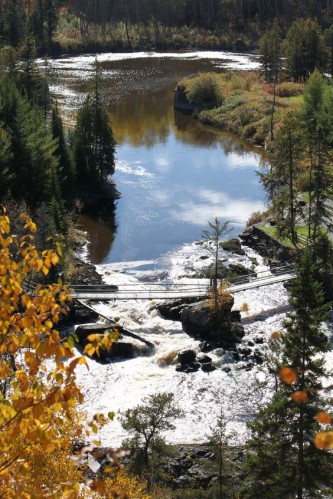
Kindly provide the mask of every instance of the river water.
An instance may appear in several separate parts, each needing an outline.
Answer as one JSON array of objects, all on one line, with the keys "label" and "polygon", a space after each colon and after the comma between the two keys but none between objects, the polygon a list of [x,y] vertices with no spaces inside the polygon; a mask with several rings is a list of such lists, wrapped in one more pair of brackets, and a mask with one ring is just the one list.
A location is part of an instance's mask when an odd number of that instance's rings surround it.
[{"label": "river water", "polygon": [[[118,143],[115,180],[122,197],[118,202],[116,214],[118,229],[115,236],[106,224],[96,219],[82,217],[81,222],[90,237],[90,243],[85,256],[93,262],[106,283],[144,285],[144,280],[155,277],[155,268],[161,265],[168,281],[185,281],[212,262],[211,253],[202,246],[195,243],[209,219],[219,216],[231,222],[236,233],[241,231],[250,212],[263,208],[264,195],[255,172],[261,162],[259,153],[230,135],[202,126],[190,117],[173,112],[173,92],[176,82],[185,76],[205,70],[222,71],[226,66],[236,69],[249,69],[257,64],[245,55],[207,53],[179,54],[141,54],[106,54],[99,57],[106,78],[105,103],[111,112],[113,129]],[[153,301],[132,300],[94,304],[100,312],[155,344],[155,352],[150,356],[138,356],[132,359],[116,359],[105,365],[88,358],[89,370],[78,365],[77,376],[85,396],[84,409],[89,413],[115,411],[118,417],[99,434],[103,444],[118,446],[126,435],[120,424],[119,415],[128,408],[136,406],[148,395],[159,392],[172,392],[185,415],[166,436],[169,442],[178,443],[203,442],[223,409],[227,422],[227,435],[241,445],[246,437],[246,423],[258,403],[266,400],[270,393],[259,388],[258,382],[267,376],[259,364],[249,368],[247,359],[236,361],[230,352],[217,349],[209,353],[216,369],[213,373],[198,372],[186,374],[175,370],[178,351],[189,348],[200,351],[199,342],[184,333],[180,322],[167,320],[160,316]],[[288,300],[283,284],[275,284],[268,287],[239,292],[235,297],[235,307],[241,311],[245,334],[241,345],[266,356],[270,350],[270,336],[275,330],[280,330]],[[50,61],[48,70],[52,76],[52,91],[59,101],[65,120],[70,123],[91,85],[93,55]],[[247,248],[245,256],[222,253],[225,264],[240,263],[256,272],[269,271],[260,257]]]},{"label": "river water", "polygon": [[[106,223],[95,218],[82,216],[79,222],[89,235],[88,259],[97,264],[113,262],[149,260],[159,267],[165,254],[184,244],[200,238],[202,230],[207,226],[207,222],[217,216],[230,221],[234,235],[241,232],[251,212],[264,209],[264,192],[256,174],[261,158],[258,150],[252,148],[231,135],[202,125],[189,116],[173,110],[173,94],[176,83],[184,77],[203,71],[224,71],[226,67],[234,69],[254,69],[257,65],[255,59],[242,55],[212,52],[199,52],[182,54],[135,53],[131,54],[105,54],[98,56],[104,75],[103,90],[105,107],[110,111],[112,127],[117,141],[116,171],[114,179],[121,196],[116,209],[116,235]],[[82,56],[50,61],[48,71],[51,81],[51,91],[60,104],[65,121],[72,122],[79,105],[92,87],[94,56]]]}]

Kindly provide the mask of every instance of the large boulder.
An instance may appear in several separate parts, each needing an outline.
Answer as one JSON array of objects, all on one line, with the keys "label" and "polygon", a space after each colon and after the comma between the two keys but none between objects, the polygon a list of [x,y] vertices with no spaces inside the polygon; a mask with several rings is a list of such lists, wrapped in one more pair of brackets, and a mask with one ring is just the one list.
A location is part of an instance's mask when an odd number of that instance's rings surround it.
[{"label": "large boulder", "polygon": [[231,311],[233,299],[222,308],[219,313],[217,318],[212,311],[209,301],[204,301],[184,307],[180,314],[182,325],[185,332],[191,336],[201,340],[205,346],[203,350],[206,352],[221,346],[226,349],[232,349],[238,343],[240,343],[244,333],[243,327],[239,321],[239,316]]}]

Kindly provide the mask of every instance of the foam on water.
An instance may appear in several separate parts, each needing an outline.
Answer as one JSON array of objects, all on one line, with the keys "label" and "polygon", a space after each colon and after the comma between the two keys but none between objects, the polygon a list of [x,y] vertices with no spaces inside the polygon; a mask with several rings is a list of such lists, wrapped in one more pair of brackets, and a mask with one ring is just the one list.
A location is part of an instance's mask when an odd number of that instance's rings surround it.
[{"label": "foam on water", "polygon": [[[257,390],[257,380],[265,377],[264,370],[258,366],[249,371],[244,370],[244,362],[234,362],[228,352],[218,349],[209,354],[218,369],[210,374],[200,371],[190,374],[175,372],[176,358],[179,351],[189,348],[199,350],[199,343],[183,332],[180,322],[163,319],[157,311],[154,302],[134,301],[101,303],[96,306],[100,312],[154,343],[156,350],[152,356],[123,360],[117,359],[105,366],[89,359],[89,372],[82,366],[77,373],[85,395],[85,407],[88,413],[115,411],[117,415],[116,419],[101,431],[102,444],[118,446],[125,436],[118,418],[127,409],[139,404],[146,395],[158,392],[174,392],[176,400],[185,412],[185,417],[177,422],[175,430],[166,434],[168,442],[189,443],[205,441],[210,426],[214,424],[222,406],[228,419],[228,432],[233,441],[242,442],[246,435],[246,421],[251,417],[254,407],[258,401],[267,399],[267,394]],[[257,346],[262,352],[268,351],[268,341],[272,332],[281,328],[284,313],[280,313],[280,308],[288,305],[287,293],[282,284],[275,284],[269,287],[243,291],[235,296],[235,309],[247,303],[248,311],[242,314],[245,324],[246,340],[262,339],[263,344]],[[164,257],[164,265],[168,265],[166,279],[187,282],[188,278],[210,262],[210,253],[200,243],[191,243]],[[144,271],[133,274],[132,270],[151,262],[136,261],[96,266],[105,282],[115,284],[138,283],[143,279]],[[256,257],[256,270],[269,272],[262,259],[251,250],[247,250],[247,256],[225,255],[226,263],[241,263],[250,269]],[[231,369],[228,373],[221,369],[227,366]]]}]

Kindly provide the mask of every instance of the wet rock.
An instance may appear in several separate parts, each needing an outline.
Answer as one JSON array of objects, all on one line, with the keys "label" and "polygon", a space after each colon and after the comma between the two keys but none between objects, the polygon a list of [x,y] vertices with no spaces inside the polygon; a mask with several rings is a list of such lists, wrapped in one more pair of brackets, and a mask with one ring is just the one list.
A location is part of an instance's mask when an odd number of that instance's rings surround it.
[{"label": "wet rock", "polygon": [[200,363],[196,362],[190,362],[192,363],[181,364],[181,363],[176,366],[176,371],[178,372],[191,373],[196,372],[200,369],[201,365]]},{"label": "wet rock", "polygon": [[244,276],[248,275],[253,274],[253,271],[240,264],[230,264],[228,268],[232,271],[232,273],[237,275],[238,276]]},{"label": "wet rock", "polygon": [[241,312],[237,310],[231,312],[231,320],[234,322],[241,322]]},{"label": "wet rock", "polygon": [[239,255],[245,255],[245,251],[244,250],[241,246],[241,243],[239,239],[235,238],[234,238],[227,241],[221,243],[221,247],[226,251],[229,251],[235,253]]},{"label": "wet rock", "polygon": [[188,364],[195,361],[196,359],[196,352],[193,350],[189,350],[191,349],[187,350],[186,350],[179,352],[178,357],[178,362],[180,362],[182,364]]},{"label": "wet rock", "polygon": [[209,352],[215,348],[214,344],[210,343],[211,342],[204,341],[199,344],[199,347],[202,352]]},{"label": "wet rock", "polygon": [[200,346],[202,351],[207,352],[211,349],[221,347],[227,349],[233,348],[235,344],[239,343],[244,335],[244,329],[240,322],[234,322],[231,310],[233,303],[233,298],[230,302],[225,304],[219,313],[218,319],[212,314],[211,307],[208,301],[203,301],[195,304],[189,305],[182,310],[180,316],[184,331],[191,336],[203,340]]},{"label": "wet rock", "polygon": [[157,304],[156,308],[165,319],[170,320],[176,321],[180,321],[180,315],[183,308],[190,304],[200,301],[200,299],[196,298],[188,298],[186,299],[170,300],[166,300]]},{"label": "wet rock", "polygon": [[206,355],[203,353],[199,353],[197,356],[197,361],[201,363],[202,364],[211,364],[212,362],[212,358],[207,355]]},{"label": "wet rock", "polygon": [[211,364],[202,364],[201,366],[201,370],[204,372],[211,372],[216,370],[217,368]]},{"label": "wet rock", "polygon": [[243,355],[247,356],[251,354],[252,352],[251,348],[243,347],[239,348],[238,347],[238,352]]},{"label": "wet rock", "polygon": [[258,344],[262,344],[264,343],[264,339],[261,337],[255,337],[254,340],[255,343]]}]

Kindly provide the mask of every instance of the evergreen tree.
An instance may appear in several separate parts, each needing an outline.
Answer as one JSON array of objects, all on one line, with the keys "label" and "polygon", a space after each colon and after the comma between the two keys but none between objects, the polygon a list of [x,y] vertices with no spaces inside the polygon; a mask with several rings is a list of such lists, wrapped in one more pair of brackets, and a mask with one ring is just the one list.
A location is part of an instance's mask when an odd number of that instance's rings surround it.
[{"label": "evergreen tree", "polygon": [[4,198],[6,196],[10,193],[10,186],[13,179],[13,175],[10,171],[9,165],[12,155],[11,146],[11,142],[7,132],[2,126],[0,121],[0,198]]},{"label": "evergreen tree", "polygon": [[308,173],[309,179],[309,198],[308,229],[310,241],[316,241],[320,234],[321,228],[325,226],[330,227],[332,211],[328,202],[333,186],[333,177],[331,169],[332,159],[331,145],[325,127],[327,122],[324,103],[325,85],[323,78],[319,71],[315,71],[311,76],[305,88],[304,97],[304,106],[301,112],[301,117],[306,136],[307,150],[307,155],[309,159]]},{"label": "evergreen tree", "polygon": [[166,451],[166,443],[164,437],[160,436],[162,431],[171,430],[175,428],[173,423],[174,419],[182,417],[183,413],[175,402],[173,393],[155,393],[143,399],[144,404],[125,411],[121,419],[121,426],[132,436],[123,442],[123,447],[131,451],[130,469],[136,474],[148,473],[147,477],[151,485],[156,477],[156,470],[160,464],[161,457]]},{"label": "evergreen tree", "polygon": [[59,160],[58,177],[62,194],[62,197],[68,201],[72,200],[75,194],[76,188],[75,190],[76,181],[74,164],[70,150],[65,137],[62,120],[56,105],[52,112],[51,128],[53,137],[57,140],[57,145],[55,153]]},{"label": "evergreen tree", "polygon": [[[209,228],[202,231],[202,238],[209,243],[208,247],[213,255],[214,259],[213,284],[213,288],[215,292],[217,292],[218,282],[218,270],[220,250],[220,245],[221,239],[225,236],[233,229],[229,227],[229,222],[223,222],[220,218],[216,217],[213,222],[208,222]],[[217,295],[216,298],[217,301]]]},{"label": "evergreen tree", "polygon": [[284,121],[277,131],[271,163],[271,171],[267,174],[260,174],[265,188],[271,196],[272,206],[276,223],[277,231],[278,236],[289,238],[295,246],[297,243],[297,238],[296,227],[297,217],[300,213],[298,198],[298,184],[302,171],[302,162],[304,158],[304,135],[301,129],[299,120],[292,113],[287,115]]},{"label": "evergreen tree", "polygon": [[58,161],[55,153],[57,146],[57,142],[48,130],[45,123],[44,118],[39,108],[35,105],[31,105],[28,101],[19,91],[13,79],[5,78],[0,83],[0,120],[7,135],[7,141],[10,141],[11,155],[8,164],[6,176],[10,184],[9,188],[14,198],[18,200],[26,200],[30,206],[35,207],[41,202],[50,199],[52,169],[58,169]]},{"label": "evergreen tree", "polygon": [[332,492],[333,481],[332,470],[333,458],[332,454],[318,450],[314,444],[315,433],[321,428],[315,416],[323,409],[330,406],[330,401],[325,395],[326,391],[323,387],[323,379],[328,376],[324,363],[323,354],[330,348],[326,337],[321,330],[321,323],[326,317],[328,306],[324,304],[324,296],[321,284],[316,279],[317,269],[309,250],[303,255],[297,271],[297,276],[292,286],[290,302],[294,310],[288,317],[285,323],[286,333],[282,335],[282,357],[275,368],[282,375],[276,392],[266,407],[261,408],[256,418],[248,424],[252,435],[247,445],[248,451],[246,465],[252,482],[244,497],[298,498],[321,497],[326,486]]},{"label": "evergreen tree", "polygon": [[78,181],[86,184],[100,180],[105,181],[109,175],[114,174],[115,148],[115,142],[109,122],[109,116],[103,105],[100,91],[101,73],[97,60],[95,66],[94,92],[88,95],[82,108],[79,110],[76,127],[74,133],[74,155]]},{"label": "evergreen tree", "polygon": [[270,29],[260,38],[259,43],[259,48],[260,60],[264,73],[265,81],[275,82],[278,78],[278,74],[280,70],[282,53],[282,41],[280,32],[280,28],[277,20],[275,20],[271,29]]},{"label": "evergreen tree", "polygon": [[323,41],[321,31],[317,22],[311,19],[304,19],[300,18],[295,21],[287,32],[285,53],[286,57],[287,67],[291,75],[295,81],[299,81],[307,79],[316,68],[320,69],[323,67],[324,49]]},{"label": "evergreen tree", "polygon": [[328,58],[328,62],[329,62],[328,66],[327,70],[328,69],[332,77],[333,77],[333,23],[329,28],[324,31],[324,37]]}]

